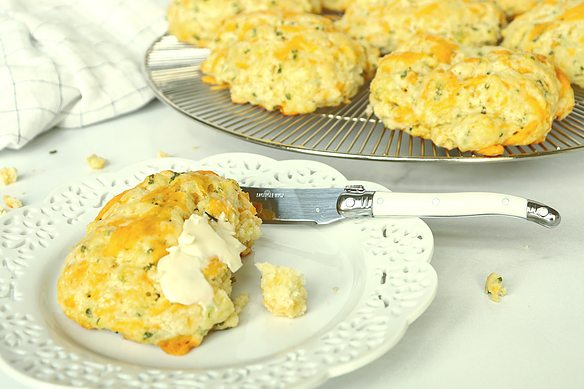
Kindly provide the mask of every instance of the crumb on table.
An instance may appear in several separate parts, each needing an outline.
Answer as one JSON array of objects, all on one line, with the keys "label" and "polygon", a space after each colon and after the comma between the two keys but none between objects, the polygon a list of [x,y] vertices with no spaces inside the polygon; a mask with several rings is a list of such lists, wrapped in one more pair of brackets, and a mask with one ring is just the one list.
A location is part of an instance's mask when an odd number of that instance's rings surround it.
[{"label": "crumb on table", "polygon": [[3,195],[2,198],[4,202],[9,208],[14,209],[20,208],[23,206],[22,205],[21,201],[11,196],[7,195]]},{"label": "crumb on table", "polygon": [[102,169],[107,161],[107,159],[99,157],[95,154],[90,155],[92,156],[86,157],[86,160],[89,165],[92,169]]},{"label": "crumb on table", "polygon": [[263,304],[274,316],[285,316],[289,318],[293,318],[301,316],[306,312],[306,302],[307,292],[304,287],[305,281],[301,272],[292,268],[283,266],[278,266],[267,263],[256,263],[256,266],[262,274],[260,287],[263,295]]},{"label": "crumb on table", "polygon": [[158,150],[157,153],[157,158],[166,158],[170,157],[170,155],[162,151]]},{"label": "crumb on table", "polygon": [[1,169],[0,170],[0,185],[7,185],[12,183],[16,181],[17,177],[17,169],[13,167],[5,167]]},{"label": "crumb on table", "polygon": [[488,294],[490,293],[493,301],[499,302],[499,296],[504,296],[506,293],[506,287],[503,286],[502,282],[502,278],[499,274],[492,272],[488,277],[485,286],[485,293]]}]

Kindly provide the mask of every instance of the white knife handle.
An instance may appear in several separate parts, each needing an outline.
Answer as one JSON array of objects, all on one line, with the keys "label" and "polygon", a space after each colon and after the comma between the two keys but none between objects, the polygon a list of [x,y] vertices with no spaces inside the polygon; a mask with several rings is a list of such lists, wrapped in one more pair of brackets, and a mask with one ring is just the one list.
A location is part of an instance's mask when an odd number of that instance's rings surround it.
[{"label": "white knife handle", "polygon": [[373,196],[372,209],[373,216],[406,216],[429,217],[477,216],[482,215],[502,215],[520,217],[537,223],[547,227],[556,227],[560,221],[560,214],[552,208],[539,203],[516,196],[496,193],[478,192],[444,193],[401,193],[376,191]]}]

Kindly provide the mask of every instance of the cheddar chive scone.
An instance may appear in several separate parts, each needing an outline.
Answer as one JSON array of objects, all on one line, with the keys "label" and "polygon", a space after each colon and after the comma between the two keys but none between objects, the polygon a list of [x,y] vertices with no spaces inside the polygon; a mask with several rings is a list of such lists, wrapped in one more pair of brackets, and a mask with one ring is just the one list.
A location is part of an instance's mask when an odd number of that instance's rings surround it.
[{"label": "cheddar chive scone", "polygon": [[168,6],[166,15],[169,27],[169,33],[176,36],[179,40],[200,47],[206,47],[212,41],[217,30],[223,20],[240,13],[267,10],[283,10],[288,12],[305,13],[321,13],[321,0],[172,0]]},{"label": "cheddar chive scone", "polygon": [[210,83],[229,85],[232,101],[236,103],[249,103],[258,105],[270,111],[276,109],[287,115],[312,112],[320,107],[335,106],[348,101],[372,75],[378,56],[377,49],[366,50],[365,46],[337,31],[329,19],[313,14],[297,14],[278,12],[258,12],[238,15],[226,20],[218,32],[216,40],[211,46],[211,53],[201,66],[202,72],[208,75],[202,79]]},{"label": "cheddar chive scone", "polygon": [[[237,256],[249,253],[254,240],[259,237],[261,220],[255,216],[255,210],[247,195],[242,192],[235,181],[222,178],[211,172],[191,172],[181,173],[165,171],[149,176],[137,186],[118,195],[108,202],[93,222],[88,225],[86,235],[73,248],[63,264],[58,282],[58,302],[67,316],[87,329],[107,329],[121,333],[127,339],[141,343],[156,344],[169,354],[181,355],[198,346],[208,331],[236,325],[238,312],[246,297],[236,298],[236,304],[230,299],[232,271],[221,255],[201,249],[215,230],[226,242],[230,239],[235,241]],[[182,272],[187,276],[201,279],[200,290],[210,292],[210,299],[188,304],[173,301],[181,299],[180,291],[170,289],[170,296],[161,283],[168,273],[181,275],[176,266],[194,266],[189,255],[197,259],[199,272]],[[182,258],[187,264],[168,264],[165,272],[160,272],[159,266],[174,251],[184,251]],[[206,229],[206,235],[200,236],[188,221]]]},{"label": "cheddar chive scone", "polygon": [[502,45],[509,48],[533,51],[535,53],[549,56],[556,66],[564,71],[571,83],[584,88],[584,0],[546,0],[524,14],[516,18],[503,32],[504,39]]},{"label": "cheddar chive scone", "polygon": [[511,19],[530,10],[539,3],[545,0],[487,0],[497,5],[505,14],[507,18]]},{"label": "cheddar chive scone", "polygon": [[503,13],[498,7],[491,3],[469,0],[354,0],[348,7],[343,17],[335,23],[336,27],[350,36],[361,41],[367,42],[385,54],[394,50],[401,44],[418,34],[424,33],[442,36],[452,39],[460,44],[477,46],[496,44],[501,36],[501,27],[506,24],[506,19]]},{"label": "cheddar chive scone", "polygon": [[403,45],[394,52],[380,60],[377,73],[371,84],[370,102],[374,112],[389,129],[401,129],[412,135],[432,140],[437,146],[488,155],[500,155],[506,145],[525,145],[544,141],[554,119],[562,119],[570,113],[574,103],[574,94],[565,75],[544,56],[527,52],[511,51],[495,47],[472,48],[459,46],[451,41],[436,36],[420,35]]},{"label": "cheddar chive scone", "polygon": [[263,297],[262,301],[265,307],[275,316],[285,316],[289,318],[295,318],[305,314],[307,307],[306,300],[307,296],[307,292],[304,287],[305,281],[301,272],[286,266],[277,266],[267,263],[256,263],[256,266],[261,273],[261,282],[260,286]]}]

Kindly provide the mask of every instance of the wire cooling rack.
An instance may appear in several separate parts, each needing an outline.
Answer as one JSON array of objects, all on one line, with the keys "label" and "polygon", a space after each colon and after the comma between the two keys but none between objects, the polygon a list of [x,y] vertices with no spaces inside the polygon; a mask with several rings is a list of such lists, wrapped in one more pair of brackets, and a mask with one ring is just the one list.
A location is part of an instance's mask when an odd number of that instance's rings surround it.
[{"label": "wire cooling rack", "polygon": [[504,154],[494,157],[486,157],[456,149],[450,150],[435,146],[431,141],[411,136],[403,131],[387,129],[375,115],[367,113],[369,98],[368,86],[364,86],[350,102],[337,107],[323,108],[309,114],[286,116],[276,111],[269,112],[259,107],[248,104],[232,104],[228,88],[218,89],[202,82],[200,66],[210,51],[179,42],[173,35],[164,35],[152,45],[145,57],[145,73],[158,98],[183,113],[210,126],[255,143],[287,150],[320,155],[359,159],[393,161],[499,162],[579,150],[584,147],[584,90],[575,87],[576,105],[572,113],[562,121],[555,121],[544,143],[524,146],[506,146]]}]

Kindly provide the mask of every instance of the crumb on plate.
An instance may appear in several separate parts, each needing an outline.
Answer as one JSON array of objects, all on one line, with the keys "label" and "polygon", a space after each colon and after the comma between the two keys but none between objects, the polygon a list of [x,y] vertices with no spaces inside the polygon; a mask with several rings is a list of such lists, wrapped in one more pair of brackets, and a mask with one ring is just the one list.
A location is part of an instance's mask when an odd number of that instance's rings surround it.
[{"label": "crumb on plate", "polygon": [[263,295],[263,304],[274,316],[285,316],[289,318],[295,318],[303,315],[306,311],[306,302],[307,292],[304,287],[305,281],[301,272],[292,268],[283,266],[278,266],[267,263],[257,263],[255,265],[262,274],[260,287]]},{"label": "crumb on plate", "polygon": [[488,294],[490,293],[493,301],[499,302],[499,296],[504,296],[506,293],[506,287],[503,286],[502,282],[502,278],[499,274],[492,272],[488,277],[485,286],[485,293]]},{"label": "crumb on plate", "polygon": [[4,202],[9,208],[14,209],[21,208],[22,206],[22,202],[19,200],[11,196],[7,195],[3,195],[2,198]]},{"label": "crumb on plate", "polygon": [[86,157],[86,160],[89,165],[92,169],[102,169],[107,161],[107,159],[99,157],[95,154],[90,155],[92,156]]},{"label": "crumb on plate", "polygon": [[17,177],[17,169],[13,167],[5,167],[1,169],[0,170],[0,185],[7,185],[12,183],[16,181]]}]

